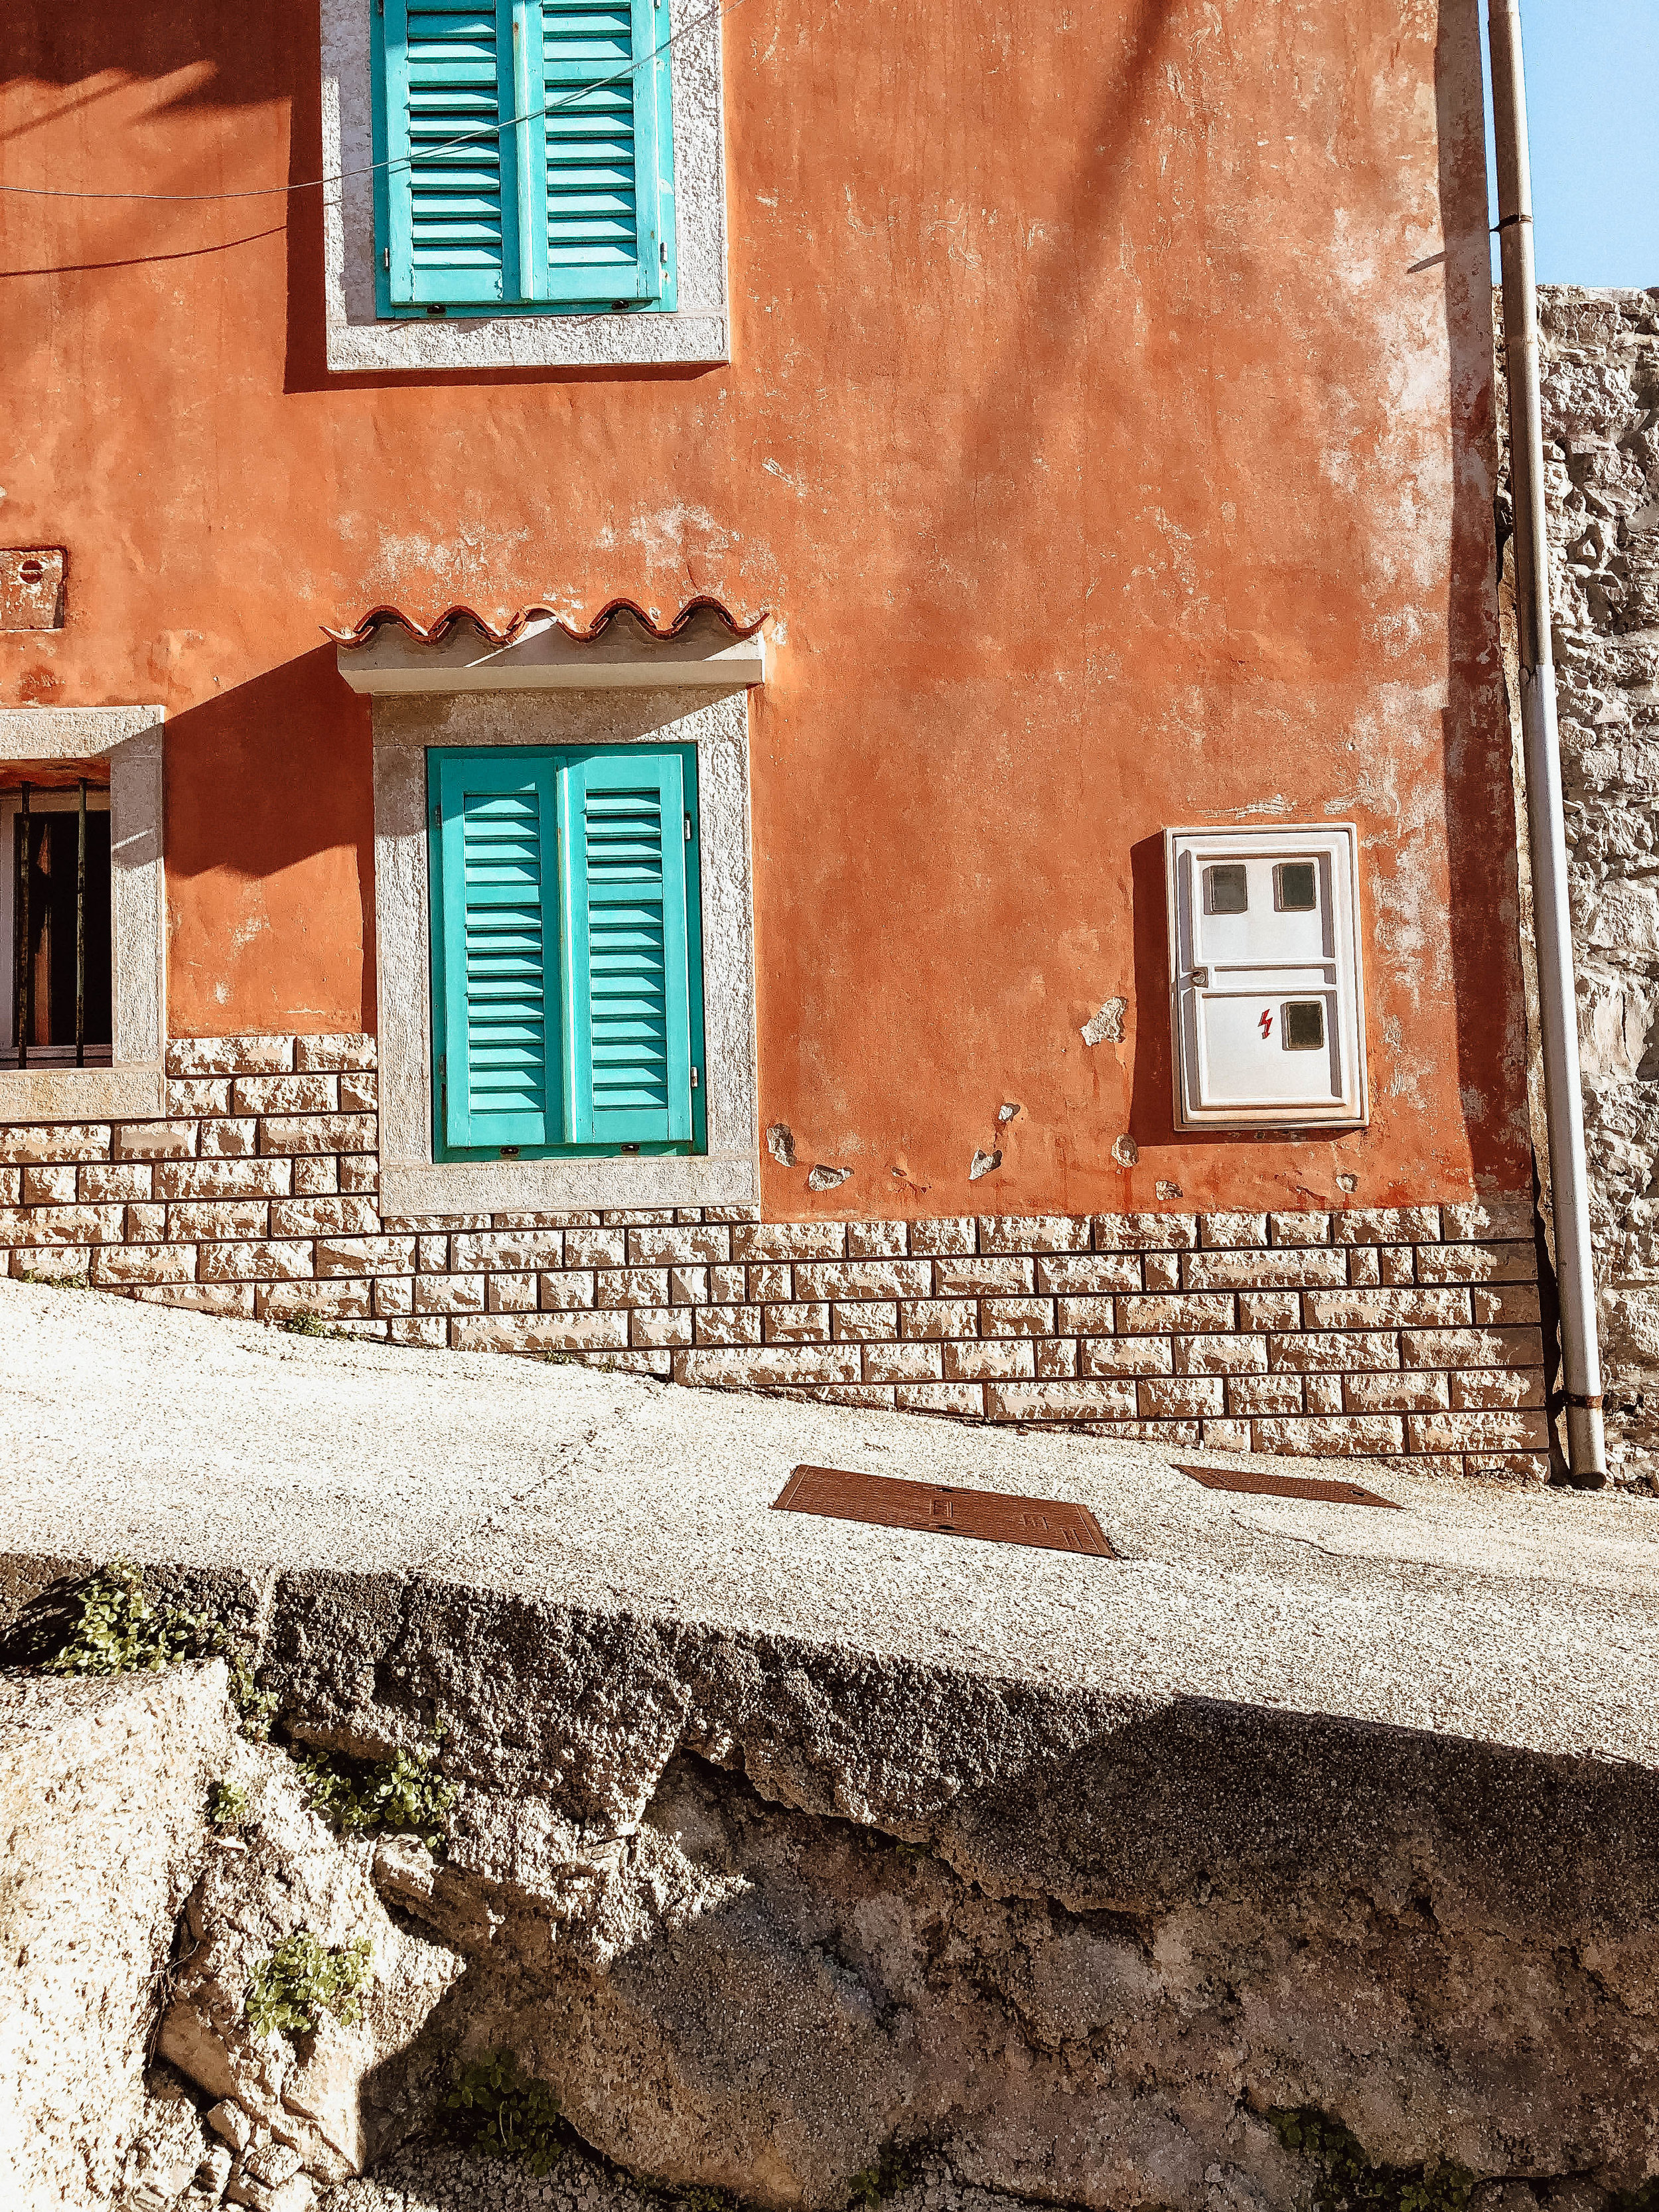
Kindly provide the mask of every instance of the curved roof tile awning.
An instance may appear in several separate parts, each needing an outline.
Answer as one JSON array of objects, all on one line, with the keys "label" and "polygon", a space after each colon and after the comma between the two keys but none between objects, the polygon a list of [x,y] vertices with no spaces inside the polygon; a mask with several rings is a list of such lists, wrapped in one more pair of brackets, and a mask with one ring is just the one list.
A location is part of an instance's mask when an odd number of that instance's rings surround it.
[{"label": "curved roof tile awning", "polygon": [[349,630],[324,627],[337,646],[339,672],[355,690],[369,694],[528,689],[683,686],[728,690],[759,684],[765,680],[764,611],[745,625],[716,599],[703,595],[688,601],[665,625],[630,599],[612,599],[584,627],[540,605],[520,609],[499,628],[467,606],[453,605],[426,626],[396,606],[374,607]]}]

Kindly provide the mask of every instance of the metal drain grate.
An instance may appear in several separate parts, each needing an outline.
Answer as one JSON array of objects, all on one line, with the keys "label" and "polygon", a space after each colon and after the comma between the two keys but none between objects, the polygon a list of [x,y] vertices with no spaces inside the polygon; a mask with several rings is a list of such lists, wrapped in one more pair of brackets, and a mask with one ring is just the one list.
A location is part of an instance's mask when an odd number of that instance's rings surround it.
[{"label": "metal drain grate", "polygon": [[1352,1482],[1228,1470],[1177,1464],[1176,1469],[1209,1488],[1251,1495],[1279,1496],[1322,1503],[1352,1504],[1401,1510],[1396,1504]]},{"label": "metal drain grate", "polygon": [[1066,1551],[1109,1559],[1118,1557],[1091,1510],[1081,1505],[802,1464],[795,1468],[772,1509],[856,1521],[868,1524]]}]

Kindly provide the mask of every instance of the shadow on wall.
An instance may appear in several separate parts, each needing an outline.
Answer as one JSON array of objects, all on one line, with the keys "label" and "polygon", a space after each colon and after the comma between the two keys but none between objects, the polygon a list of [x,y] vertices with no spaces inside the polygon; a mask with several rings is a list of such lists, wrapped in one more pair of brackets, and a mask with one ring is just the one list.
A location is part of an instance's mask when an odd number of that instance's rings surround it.
[{"label": "shadow on wall", "polygon": [[268,1007],[270,1027],[374,1030],[372,740],[368,705],[340,681],[332,645],[324,645],[168,720],[166,734],[166,831],[170,945],[168,1024],[173,1036],[215,1035],[226,1025],[222,1006],[234,1004],[237,1029],[257,1029],[257,1010]]},{"label": "shadow on wall", "polygon": [[1504,696],[1498,630],[1494,341],[1479,9],[1471,0],[1441,0],[1436,48],[1436,88],[1440,201],[1445,251],[1442,271],[1450,356],[1449,408],[1455,459],[1448,707],[1443,722],[1450,923],[1459,1085],[1467,1108],[1474,1178],[1510,1190],[1528,1186],[1530,1150],[1525,1104],[1526,1044],[1520,970],[1517,840],[1508,714]]},{"label": "shadow on wall", "polygon": [[6,59],[11,78],[61,87],[69,96],[13,129],[0,131],[0,144],[12,143],[72,112],[84,112],[95,128],[100,105],[137,79],[166,86],[152,111],[158,114],[179,107],[222,108],[233,105],[257,105],[290,95],[295,79],[294,7],[236,11],[235,66],[226,68],[226,10],[216,6],[179,4],[110,9],[43,9],[21,11],[9,29]]}]

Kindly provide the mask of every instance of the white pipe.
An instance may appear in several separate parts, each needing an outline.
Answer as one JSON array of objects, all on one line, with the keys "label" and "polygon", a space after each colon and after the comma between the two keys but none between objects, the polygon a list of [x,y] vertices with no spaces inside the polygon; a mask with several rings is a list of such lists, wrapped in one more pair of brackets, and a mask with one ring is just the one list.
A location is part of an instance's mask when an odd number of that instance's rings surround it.
[{"label": "white pipe", "polygon": [[1531,854],[1544,1079],[1561,1322],[1563,1379],[1571,1477],[1583,1486],[1599,1486],[1607,1480],[1583,1111],[1552,636],[1532,216],[1519,0],[1489,0],[1489,35],[1496,141],[1504,332],[1508,375],[1510,467],[1515,518],[1516,599],[1523,751]]}]

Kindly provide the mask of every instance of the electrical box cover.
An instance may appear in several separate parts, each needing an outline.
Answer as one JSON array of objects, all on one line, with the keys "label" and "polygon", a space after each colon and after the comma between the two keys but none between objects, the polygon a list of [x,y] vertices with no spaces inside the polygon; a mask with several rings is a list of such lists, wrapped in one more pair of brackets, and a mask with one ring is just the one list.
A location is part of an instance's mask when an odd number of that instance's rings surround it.
[{"label": "electrical box cover", "polygon": [[1357,892],[1358,835],[1352,824],[1262,829],[1171,830],[1165,832],[1171,971],[1176,1121],[1178,1127],[1356,1127],[1368,1120]]}]

